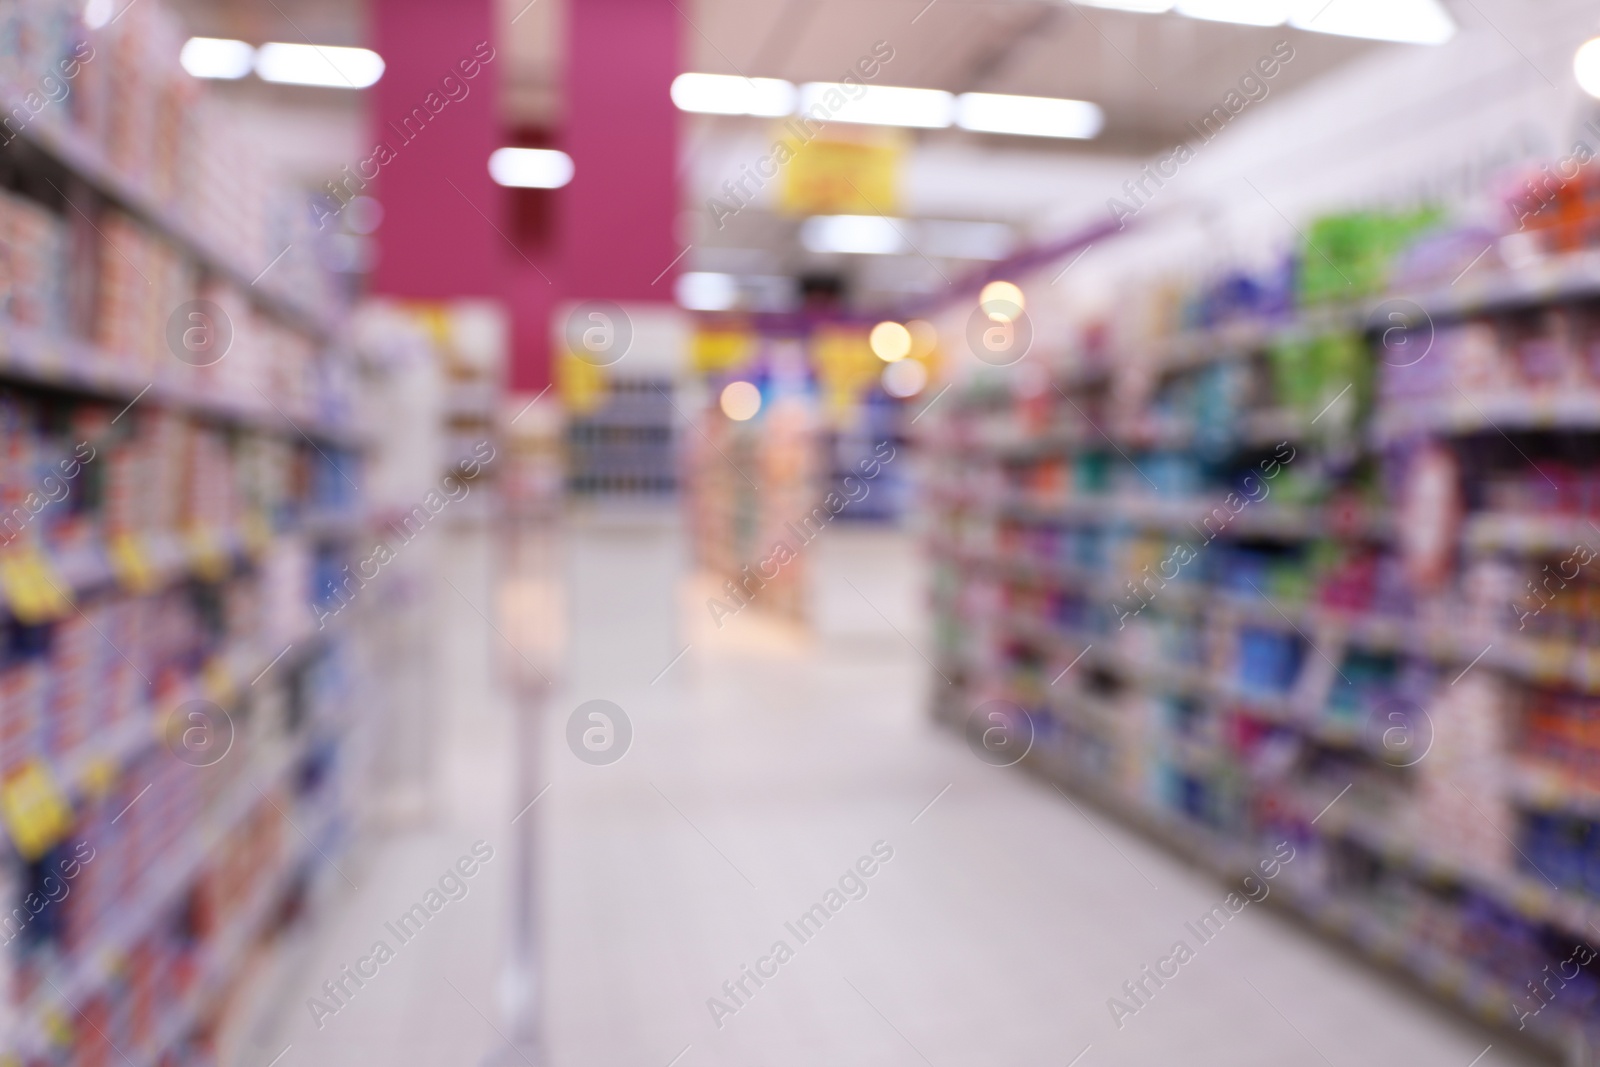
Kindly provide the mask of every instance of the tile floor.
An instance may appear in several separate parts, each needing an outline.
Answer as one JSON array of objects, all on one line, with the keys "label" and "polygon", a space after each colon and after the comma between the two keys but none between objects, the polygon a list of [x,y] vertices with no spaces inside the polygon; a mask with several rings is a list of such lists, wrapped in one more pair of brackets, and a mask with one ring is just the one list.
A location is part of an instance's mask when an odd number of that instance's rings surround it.
[{"label": "tile floor", "polygon": [[[565,667],[546,714],[543,797],[529,813],[541,833],[547,1063],[561,1067],[1069,1066],[1282,1067],[1286,1065],[1488,1067],[1539,1063],[1263,909],[1248,908],[1119,1030],[1106,1002],[1225,894],[1223,888],[1087,808],[1078,810],[1037,779],[984,765],[924,715],[931,672],[920,655],[921,582],[911,539],[836,528],[810,550],[818,633],[804,638],[747,610],[716,629],[687,575],[683,538],[672,523],[587,522],[571,531],[565,565],[570,631]],[[279,1013],[253,1030],[239,1063],[263,1067],[286,1047],[278,1066],[476,1064],[501,1046],[495,992],[507,921],[511,818],[527,801],[507,773],[509,705],[491,678],[498,637],[448,589],[439,622],[450,668],[434,818],[371,849],[356,878],[274,989]],[[304,1003],[481,838],[497,850],[459,901],[450,904],[318,1030]],[[579,703],[599,697],[622,706],[635,731],[627,756],[608,766],[585,765],[565,747],[566,718]],[[788,928],[875,848],[882,855],[865,890],[803,940]],[[460,532],[444,566],[478,607],[491,603],[490,574],[482,536]],[[723,992],[783,940],[792,951],[768,978],[735,1001]]]}]

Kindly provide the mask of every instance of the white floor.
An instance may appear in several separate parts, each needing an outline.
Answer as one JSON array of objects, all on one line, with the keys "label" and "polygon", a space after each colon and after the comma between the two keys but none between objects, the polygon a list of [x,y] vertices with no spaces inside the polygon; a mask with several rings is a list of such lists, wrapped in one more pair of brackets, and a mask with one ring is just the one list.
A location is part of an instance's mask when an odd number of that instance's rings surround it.
[{"label": "white floor", "polygon": [[[911,540],[834,529],[809,550],[820,635],[807,640],[748,609],[717,630],[685,579],[684,551],[675,527],[589,523],[572,532],[565,569],[571,628],[566,667],[548,707],[542,798],[528,813],[543,834],[546,1050],[554,1067],[713,1067],[1126,1065],[1498,1067],[1535,1062],[1261,908],[1248,908],[1119,1030],[1106,1006],[1227,890],[1025,774],[988,767],[926,718],[920,577]],[[463,535],[443,564],[462,593],[440,602],[439,631],[450,658],[435,810],[426,827],[387,839],[353,875],[358,885],[319,926],[311,951],[280,985],[281,1019],[251,1033],[242,1065],[279,1066],[472,1064],[502,1045],[494,991],[506,930],[512,816],[529,801],[509,784],[508,704],[489,678],[500,640],[476,612],[493,603],[483,539]],[[398,916],[479,838],[497,850],[462,900],[450,904],[318,1030],[304,1001],[386,933],[382,923]],[[609,767],[583,764],[565,746],[566,717],[582,700],[614,700],[633,721],[632,750]],[[804,942],[787,929],[881,841],[892,853],[853,899]],[[781,940],[793,955],[736,1001],[723,990]],[[739,1010],[713,1020],[709,997]]]}]

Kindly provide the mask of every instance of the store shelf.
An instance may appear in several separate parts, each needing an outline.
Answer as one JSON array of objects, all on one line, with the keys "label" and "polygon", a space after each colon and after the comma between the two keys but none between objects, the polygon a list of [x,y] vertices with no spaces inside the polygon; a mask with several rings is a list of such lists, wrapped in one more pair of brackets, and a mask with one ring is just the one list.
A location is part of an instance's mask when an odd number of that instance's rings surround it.
[{"label": "store shelf", "polygon": [[1475,516],[1467,522],[1463,537],[1464,544],[1475,551],[1570,552],[1581,546],[1596,545],[1590,550],[1600,556],[1600,523],[1585,516],[1486,513]]},{"label": "store shelf", "polygon": [[1546,393],[1500,390],[1456,393],[1438,399],[1410,402],[1379,414],[1371,429],[1375,441],[1381,444],[1423,435],[1458,435],[1556,430],[1593,432],[1600,431],[1600,393],[1577,389]]},{"label": "store shelf", "polygon": [[[1340,941],[1353,946],[1375,963],[1410,977],[1493,1025],[1506,1025],[1517,1020],[1512,1009],[1518,990],[1481,968],[1395,928],[1378,913],[1353,900],[1307,890],[1288,877],[1279,876],[1265,902],[1296,915]],[[1245,845],[1190,820],[1156,813],[1103,779],[1077,772],[1058,754],[1038,746],[1024,758],[1023,767],[1050,780],[1179,855],[1228,886],[1255,872],[1253,863],[1262,857]],[[1529,917],[1551,919],[1586,940],[1593,932],[1582,924],[1595,916],[1594,906],[1525,878],[1487,879],[1356,820],[1348,820],[1332,833],[1362,825],[1366,844],[1383,849],[1430,875],[1465,880],[1516,902]],[[1570,1025],[1534,1017],[1531,1036],[1560,1048],[1570,1036]],[[1322,811],[1329,797],[1309,811]]]},{"label": "store shelf", "polygon": [[[1392,537],[1392,522],[1380,515],[1346,516],[1332,509],[1247,501],[1234,513],[1223,497],[1194,499],[1169,498],[1138,494],[1105,494],[1051,500],[1014,493],[998,494],[942,488],[929,491],[928,497],[937,504],[958,506],[993,517],[1008,517],[1035,521],[1119,524],[1182,532],[1206,542],[1214,537],[1267,536],[1303,540],[1326,535],[1333,531],[1375,539]],[[1205,525],[1208,519],[1215,523],[1215,531]]]},{"label": "store shelf", "polygon": [[190,886],[216,847],[263,799],[263,795],[286,776],[304,755],[308,741],[304,737],[270,754],[256,757],[251,768],[238,776],[240,780],[226,792],[195,835],[177,844],[150,869],[152,873],[133,898],[119,903],[113,925],[99,932],[92,951],[45,977],[40,994],[22,1008],[19,1044],[24,1055],[44,1055],[49,1047],[49,1018],[71,1018],[75,1006],[115,977],[121,959],[162,914],[169,910]]},{"label": "store shelf", "polygon": [[[1600,926],[1600,898],[1547,883],[1520,851],[1574,860],[1585,819],[1600,827],[1600,787],[1504,750],[1526,728],[1529,752],[1547,750],[1597,713],[1600,649],[1584,640],[1592,591],[1564,586],[1522,633],[1484,598],[1491,582],[1536,574],[1541,557],[1600,543],[1600,523],[1573,511],[1589,498],[1593,448],[1579,436],[1600,433],[1600,388],[1450,387],[1438,365],[1407,377],[1379,359],[1367,317],[1382,301],[1373,300],[1152,339],[1131,328],[1119,347],[1102,322],[1088,323],[1099,361],[1092,372],[1059,371],[1050,390],[1014,396],[993,387],[952,400],[922,438],[932,454],[925,547],[935,566],[940,661],[956,685],[938,699],[944,716],[1004,693],[1039,725],[1031,761],[1226,878],[1251,834],[1280,820],[1328,855],[1376,857],[1324,886],[1329,867],[1278,903],[1495,1025],[1517,1026],[1511,984],[1494,959],[1453,957],[1405,923],[1469,930],[1486,921],[1463,900],[1497,904],[1521,924],[1503,935],[1536,946],[1547,933],[1589,939]],[[1488,277],[1471,293],[1436,294],[1426,306],[1446,321],[1600,294],[1600,256],[1567,257],[1530,276]],[[1522,318],[1516,330],[1479,330],[1472,337],[1475,381],[1516,382],[1590,320]],[[1396,762],[1367,724],[1389,707],[1427,708],[1442,741],[1416,762]],[[1298,455],[1270,498],[1227,509],[1228,494],[1249,468],[1246,447],[1293,440]],[[1437,503],[1440,534],[1453,540],[1423,580],[1417,539],[1398,537],[1396,517]],[[1406,499],[1408,464],[1425,453],[1463,487],[1458,498]],[[1205,558],[1132,598],[1157,559],[1186,543]],[[1578,1019],[1569,1008],[1530,1021],[1528,1032],[1552,1047],[1566,1047]],[[1196,497],[1147,495],[1129,466],[1163,486],[1206,486]],[[1329,811],[1323,777],[1361,788]],[[1162,292],[1153,322],[1171,322],[1172,293]],[[1574,355],[1562,364],[1568,377],[1596,374]],[[1476,511],[1486,501],[1526,501],[1528,508]],[[1326,398],[1359,397],[1327,419]],[[1390,444],[1436,440],[1432,452]]]},{"label": "store shelf", "polygon": [[[69,798],[75,800],[100,789],[136,758],[163,743],[165,723],[159,718],[137,718],[119,724],[89,739],[61,758],[45,761],[56,783]],[[285,650],[274,652],[252,650],[224,658],[227,687],[233,693],[244,692],[269,666],[288,674],[325,651],[325,639],[318,634],[294,643],[291,655],[279,657]]]},{"label": "store shelf", "polygon": [[156,1029],[156,1036],[148,1048],[130,1053],[135,1067],[159,1067],[163,1054],[185,1036],[227,992],[227,982],[238,970],[244,956],[278,910],[287,891],[297,882],[307,862],[320,855],[318,841],[323,839],[337,817],[326,814],[302,836],[294,834],[287,857],[281,860],[274,876],[264,881],[238,913],[221,943],[208,950],[200,962],[190,992],[176,1003]]},{"label": "store shelf", "polygon": [[[1162,613],[1207,611],[1213,616],[1225,612],[1254,626],[1281,629],[1303,636],[1334,657],[1348,645],[1377,651],[1397,652],[1459,668],[1469,664],[1506,673],[1535,684],[1566,687],[1579,692],[1600,694],[1600,649],[1565,641],[1531,638],[1519,634],[1366,614],[1278,601],[1219,589],[1195,581],[1170,582],[1151,602]],[[958,548],[936,539],[928,544],[931,556],[961,567],[1029,585],[1072,588],[1093,596],[1106,607],[1129,599],[1127,588],[1105,572]],[[1106,642],[1107,634],[1085,633],[1064,637],[1060,632],[1012,620],[1011,629],[1041,641]]]},{"label": "store shelf", "polygon": [[362,447],[364,438],[349,428],[305,412],[288,414],[261,395],[246,401],[219,397],[195,385],[192,370],[174,360],[166,378],[145,373],[131,363],[85,342],[50,335],[0,320],[0,382],[71,392],[89,398],[126,405],[142,403],[165,406],[261,431],[298,438],[303,433],[326,443],[353,449]]},{"label": "store shelf", "polygon": [[[181,205],[167,203],[117,172],[94,143],[75,129],[57,122],[45,121],[24,124],[17,138],[44,155],[109,200],[158,231],[215,274],[228,279],[259,306],[318,340],[329,340],[337,330],[337,321],[321,311],[275,289],[271,279],[260,277],[269,263],[251,264],[241,262],[192,228]],[[17,109],[30,113],[18,99],[6,98],[0,104],[8,114]]]},{"label": "store shelf", "polygon": [[1514,270],[1467,272],[1450,285],[1431,290],[1397,294],[1395,298],[1411,302],[1436,324],[1491,312],[1528,308],[1600,296],[1600,253],[1585,251],[1540,258]]}]

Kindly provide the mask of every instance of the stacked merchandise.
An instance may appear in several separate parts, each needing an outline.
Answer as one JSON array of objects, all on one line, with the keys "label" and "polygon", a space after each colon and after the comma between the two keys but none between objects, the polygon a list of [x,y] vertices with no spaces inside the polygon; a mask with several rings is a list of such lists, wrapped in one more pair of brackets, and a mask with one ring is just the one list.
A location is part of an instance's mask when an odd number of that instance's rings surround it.
[{"label": "stacked merchandise", "polygon": [[[324,411],[314,402],[328,370],[315,349],[329,334],[343,289],[323,266],[322,243],[302,194],[276,188],[239,126],[183,72],[177,58],[184,34],[174,18],[158,5],[134,5],[94,30],[84,26],[75,0],[10,5],[0,15],[0,146],[8,162],[0,221],[5,247],[0,304],[19,330],[0,351],[0,363],[15,373],[71,378],[103,388],[143,388],[227,402],[258,417],[333,419],[348,414],[342,406]],[[181,361],[166,351],[179,344],[189,351]]]},{"label": "stacked merchandise", "polygon": [[1486,256],[1468,283],[1449,285],[1484,247],[1517,249],[1477,230],[1422,233],[1437,217],[1367,214],[1323,220],[1308,230],[1309,247],[1266,274],[1226,276],[1194,289],[1160,289],[1138,315],[1085,324],[1049,374],[984,379],[951,399],[927,433],[941,674],[939,713],[987,749],[993,713],[1014,752],[1221,872],[1240,874],[1286,839],[1296,848],[1282,902],[1484,1016],[1558,1048],[1599,1047],[1600,963],[1592,943],[1600,923],[1600,581],[1592,571],[1600,549],[1600,365],[1589,350],[1600,290],[1584,256],[1554,247],[1514,267]]},{"label": "stacked merchandise", "polygon": [[[847,477],[860,477],[862,463],[904,449],[908,440],[906,430],[908,415],[906,405],[875,388],[863,397],[853,413],[855,418],[847,428],[834,430],[827,435],[830,464],[830,484],[842,484]],[[885,469],[876,481],[871,494],[839,515],[848,522],[894,523],[905,512],[910,486],[903,467]]]},{"label": "stacked merchandise", "polygon": [[[696,339],[695,362],[708,392],[698,434],[685,440],[696,560],[718,585],[710,606],[716,621],[753,604],[791,622],[808,619],[808,546],[837,523],[893,523],[903,515],[910,488],[909,468],[902,459],[908,443],[909,397],[920,391],[935,356],[936,340],[924,337],[910,357],[888,365],[871,349],[867,327],[810,322],[798,337],[794,322],[765,334],[723,321],[704,324]],[[915,370],[916,388],[891,395],[886,368]]]},{"label": "stacked merchandise", "polygon": [[[208,1065],[239,976],[273,930],[327,874],[350,826],[349,729],[362,692],[344,619],[316,630],[317,610],[359,530],[358,449],[346,428],[353,408],[342,351],[330,345],[329,286],[301,263],[251,286],[273,255],[233,219],[274,215],[256,194],[223,217],[191,211],[195,158],[215,158],[197,110],[198,87],[178,69],[176,23],[151,0],[95,30],[82,24],[78,2],[8,5],[0,15],[0,84],[8,99],[0,196],[0,923],[0,1063]],[[260,174],[244,154],[231,154],[233,172]]]},{"label": "stacked merchandise", "polygon": [[606,376],[592,406],[571,418],[567,429],[568,489],[579,497],[662,498],[675,493],[677,486],[676,452],[674,447],[672,381],[665,377]]},{"label": "stacked merchandise", "polygon": [[[808,617],[806,545],[824,532],[834,516],[823,505],[825,494],[819,461],[822,452],[814,399],[797,351],[779,345],[776,357],[712,377],[707,404],[696,419],[701,431],[688,441],[687,469],[690,486],[693,543],[698,566],[716,581],[716,596],[707,604],[719,628],[726,624],[726,617],[752,605],[769,616],[800,623]],[[760,397],[756,410],[734,408],[734,419],[718,400],[729,386]]]}]

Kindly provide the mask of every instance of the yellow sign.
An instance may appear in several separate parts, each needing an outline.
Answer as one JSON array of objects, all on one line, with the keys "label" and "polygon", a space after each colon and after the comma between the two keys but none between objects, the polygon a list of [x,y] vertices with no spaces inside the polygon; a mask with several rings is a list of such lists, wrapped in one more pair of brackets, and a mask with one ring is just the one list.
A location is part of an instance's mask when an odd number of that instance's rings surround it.
[{"label": "yellow sign", "polygon": [[755,337],[751,334],[740,330],[714,329],[697,331],[693,337],[691,359],[695,371],[706,374],[737,369],[753,355],[755,350]]},{"label": "yellow sign", "polygon": [[872,352],[866,330],[861,328],[821,327],[814,336],[812,353],[826,412],[837,424],[854,410],[862,393],[878,378],[884,365]]},{"label": "yellow sign", "polygon": [[27,861],[36,860],[68,832],[72,824],[72,813],[67,800],[47,766],[35,759],[10,778],[0,790],[0,804],[11,839],[18,853]]},{"label": "yellow sign", "polygon": [[793,215],[836,214],[892,215],[898,211],[899,176],[902,151],[898,141],[817,138],[803,145],[789,144],[794,156],[783,166],[779,200],[780,210]]}]

